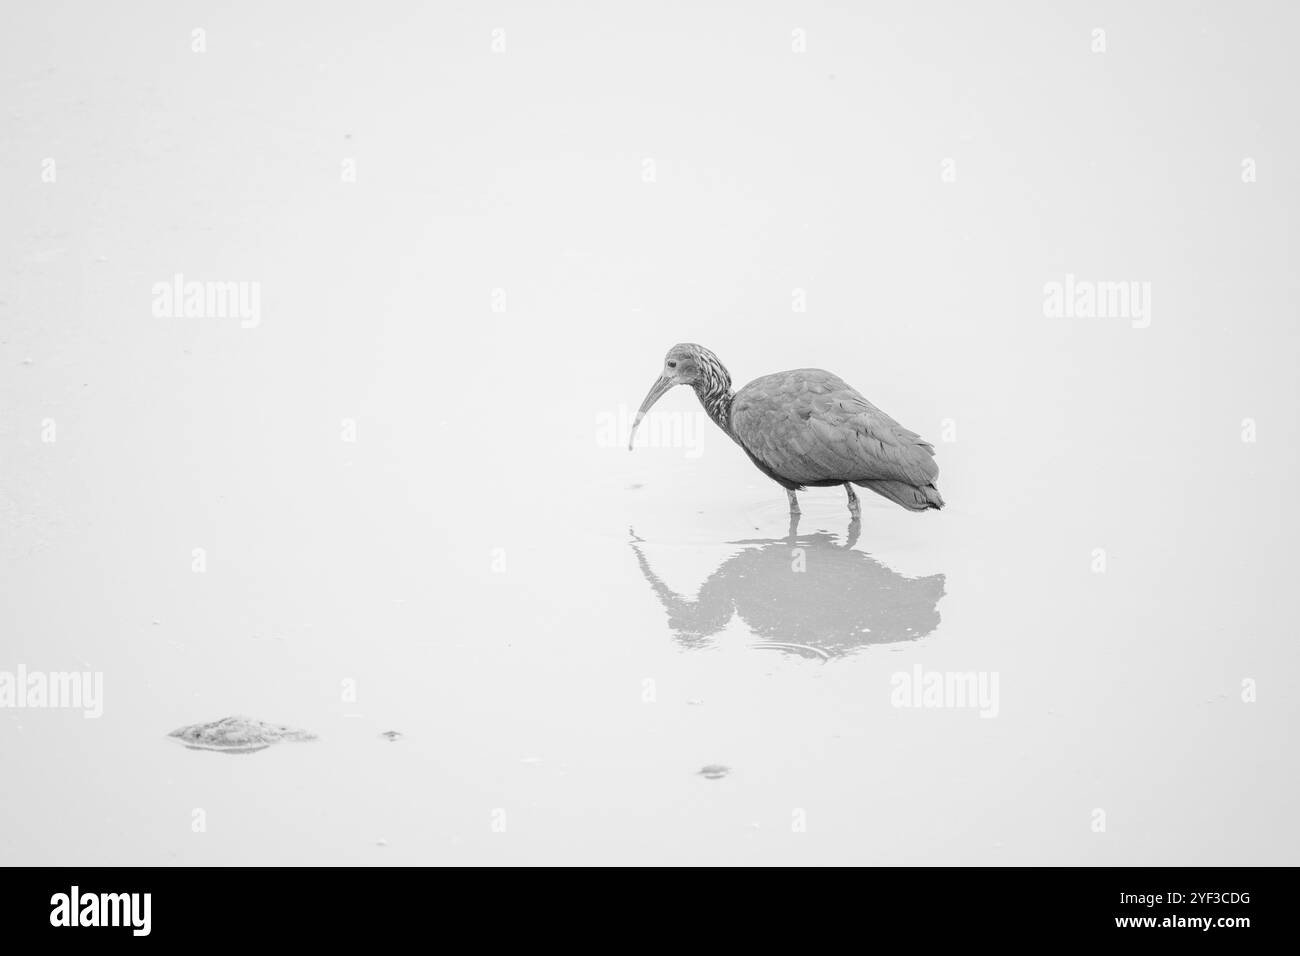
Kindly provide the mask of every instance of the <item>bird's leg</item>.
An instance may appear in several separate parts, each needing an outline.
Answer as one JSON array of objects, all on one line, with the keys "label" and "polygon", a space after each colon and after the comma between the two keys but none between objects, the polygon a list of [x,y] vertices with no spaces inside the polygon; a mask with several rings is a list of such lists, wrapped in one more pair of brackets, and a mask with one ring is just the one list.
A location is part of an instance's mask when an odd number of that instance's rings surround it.
[{"label": "bird's leg", "polygon": [[848,500],[848,505],[851,515],[855,518],[860,517],[860,509],[859,500],[850,483],[846,482],[844,486],[847,492]]},{"label": "bird's leg", "polygon": [[790,514],[795,515],[801,514],[795,492],[787,488],[787,492],[789,503]]}]

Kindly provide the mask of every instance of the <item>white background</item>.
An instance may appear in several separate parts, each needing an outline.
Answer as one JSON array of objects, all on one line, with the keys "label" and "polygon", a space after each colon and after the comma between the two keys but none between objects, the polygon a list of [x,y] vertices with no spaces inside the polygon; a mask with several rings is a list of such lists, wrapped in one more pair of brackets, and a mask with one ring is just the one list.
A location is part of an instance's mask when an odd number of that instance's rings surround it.
[{"label": "white background", "polygon": [[[1296,657],[1294,615],[1297,131],[1294,4],[859,4],[290,4],[32,3],[6,11],[0,61],[0,667],[103,672],[104,717],[63,710],[0,711],[0,859],[13,863],[1296,863]],[[785,367],[827,367],[937,446],[945,511],[911,515],[871,495],[855,549],[905,581],[943,575],[938,625],[916,640],[858,646],[829,660],[754,644],[856,622],[893,598],[844,586],[847,514],[838,488],[804,494],[807,572],[774,560],[761,577],[721,582],[737,613],[698,647],[683,648],[630,543],[634,532],[656,577],[687,601],[740,550],[785,546],[785,497],[711,424],[699,452],[602,442],[600,422],[638,404],[676,341],[708,345],[741,383]],[[1000,714],[891,707],[891,674],[924,669],[998,673]],[[238,757],[184,750],[166,732],[233,712],[310,729],[322,739]],[[151,288],[174,276],[261,284],[261,321],[154,317]],[[1045,317],[1044,283],[1077,279],[1151,283],[1151,321]],[[657,409],[694,414],[695,397],[677,389]],[[696,775],[708,763],[731,768],[720,781]],[[752,602],[775,593],[762,627]]]}]

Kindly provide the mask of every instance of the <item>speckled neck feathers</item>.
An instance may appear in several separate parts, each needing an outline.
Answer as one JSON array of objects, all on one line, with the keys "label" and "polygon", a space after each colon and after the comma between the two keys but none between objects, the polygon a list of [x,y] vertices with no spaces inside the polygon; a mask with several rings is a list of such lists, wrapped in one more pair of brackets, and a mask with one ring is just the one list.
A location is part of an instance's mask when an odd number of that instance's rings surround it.
[{"label": "speckled neck feathers", "polygon": [[728,435],[734,438],[730,425],[731,409],[734,397],[729,373],[717,357],[711,351],[700,347],[697,362],[700,373],[692,385],[701,404],[710,418]]}]

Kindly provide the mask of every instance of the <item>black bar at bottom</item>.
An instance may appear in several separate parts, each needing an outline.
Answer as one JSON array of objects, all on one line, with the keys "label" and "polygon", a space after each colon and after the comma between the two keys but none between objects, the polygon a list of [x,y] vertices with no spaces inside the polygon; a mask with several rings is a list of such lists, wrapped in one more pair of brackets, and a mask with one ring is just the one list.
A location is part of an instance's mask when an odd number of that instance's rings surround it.
[{"label": "black bar at bottom", "polygon": [[901,932],[927,944],[941,940],[1026,941],[1096,939],[1179,945],[1196,938],[1226,944],[1291,935],[1281,905],[1296,873],[1284,868],[894,869],[812,870],[799,873],[618,871],[597,878],[578,868],[540,878],[535,870],[453,872],[417,868],[309,869],[245,868],[205,869],[9,868],[7,891],[0,895],[0,922],[7,943],[52,943],[65,936],[80,944],[136,939],[199,943],[289,941],[299,945],[427,934],[434,926],[449,934],[490,932],[493,944],[516,930],[537,946],[617,931],[666,942],[681,933],[682,941],[713,926],[720,942],[759,933],[764,941],[829,919],[841,924],[835,933]]}]

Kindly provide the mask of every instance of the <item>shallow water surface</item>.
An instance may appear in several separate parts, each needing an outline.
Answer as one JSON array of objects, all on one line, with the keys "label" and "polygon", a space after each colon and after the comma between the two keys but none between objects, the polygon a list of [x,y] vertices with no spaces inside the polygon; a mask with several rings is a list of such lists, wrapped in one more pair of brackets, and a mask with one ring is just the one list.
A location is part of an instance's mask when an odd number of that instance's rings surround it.
[{"label": "shallow water surface", "polygon": [[[275,8],[214,12],[205,56],[187,50],[189,25],[162,11],[129,24],[86,3],[11,19],[0,41],[0,168],[0,669],[102,674],[102,716],[67,708],[0,708],[0,861],[32,864],[447,863],[1295,863],[1300,844],[1295,812],[1298,648],[1293,623],[1296,427],[1287,210],[1275,184],[1236,182],[1236,155],[1198,164],[1190,130],[1246,152],[1261,128],[1240,106],[1289,117],[1284,90],[1253,55],[1207,72],[1189,25],[1133,10],[1123,58],[1096,84],[1099,60],[1058,25],[964,11],[882,23],[868,11],[824,11],[806,55],[790,56],[789,26],[715,9],[619,23],[507,4],[510,54],[495,56],[478,14],[412,3],[380,21]],[[786,367],[825,366],[936,445],[945,510],[913,515],[863,491],[861,522],[850,522],[841,488],[812,489],[792,526],[784,493],[703,417],[686,388],[664,396],[634,453],[620,432],[675,341],[697,341],[717,351],[738,384]],[[1094,266],[1111,276],[1156,280],[1151,326],[1044,318],[1043,282]],[[260,324],[154,315],[150,290],[176,276],[261,283]],[[173,729],[238,714],[316,735],[230,758],[169,740]],[[1009,35],[1031,84],[998,74]],[[936,164],[960,146],[957,182],[941,182]],[[57,158],[58,182],[40,181],[40,158]],[[1241,439],[1244,417],[1259,419],[1258,442]],[[1223,74],[1248,91],[1223,101]]]}]

